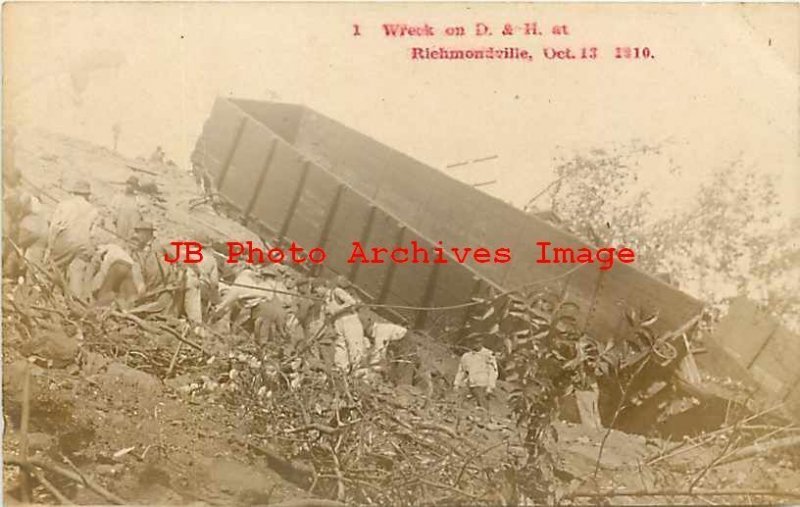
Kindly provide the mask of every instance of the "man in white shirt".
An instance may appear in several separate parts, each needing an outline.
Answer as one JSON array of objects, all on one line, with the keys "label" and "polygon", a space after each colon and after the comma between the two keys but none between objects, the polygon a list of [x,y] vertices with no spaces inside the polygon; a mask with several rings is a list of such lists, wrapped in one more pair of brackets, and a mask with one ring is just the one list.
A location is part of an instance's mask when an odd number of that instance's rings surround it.
[{"label": "man in white shirt", "polygon": [[344,289],[350,284],[345,278],[340,276],[336,281],[334,286],[326,295],[325,311],[333,320],[333,325],[336,335],[333,348],[334,352],[333,356],[334,366],[341,371],[349,372],[357,367],[365,358],[369,343],[364,334],[364,330],[361,322],[355,311],[357,303],[356,299]]},{"label": "man in white shirt", "polygon": [[88,280],[90,263],[94,248],[93,237],[94,231],[100,220],[100,215],[98,211],[88,200],[91,190],[88,182],[80,180],[74,183],[71,189],[72,197],[61,202],[56,208],[50,223],[45,259],[53,261],[59,268],[65,269],[68,289],[74,296],[86,300],[90,295],[90,287]]},{"label": "man in white shirt", "polygon": [[134,260],[125,249],[115,244],[106,244],[99,247],[92,261],[93,268],[97,268],[92,283],[92,292],[95,296],[98,305],[107,305],[114,301],[124,308],[129,307],[135,300],[138,295],[144,292],[145,288],[140,272],[134,269]]},{"label": "man in white shirt", "polygon": [[454,387],[458,389],[464,386],[469,387],[470,392],[479,406],[485,409],[488,408],[486,397],[495,390],[498,373],[497,363],[494,353],[483,346],[482,341],[476,340],[473,346],[473,350],[467,352],[462,355],[454,382]]},{"label": "man in white shirt", "polygon": [[369,365],[373,368],[379,368],[386,362],[387,354],[387,349],[390,343],[404,338],[408,332],[408,328],[389,322],[378,322],[376,317],[372,315],[364,315],[364,329],[366,334],[372,341],[372,346],[369,355]]},{"label": "man in white shirt", "polygon": [[[219,271],[213,250],[209,249],[200,262],[195,264],[186,264],[184,274],[184,311],[189,322],[194,326],[200,326],[204,321],[204,316],[207,312],[206,308],[217,299],[219,288]],[[206,236],[201,234],[198,240],[201,244],[210,245],[212,241]],[[195,327],[195,332],[200,332],[199,328]]]}]

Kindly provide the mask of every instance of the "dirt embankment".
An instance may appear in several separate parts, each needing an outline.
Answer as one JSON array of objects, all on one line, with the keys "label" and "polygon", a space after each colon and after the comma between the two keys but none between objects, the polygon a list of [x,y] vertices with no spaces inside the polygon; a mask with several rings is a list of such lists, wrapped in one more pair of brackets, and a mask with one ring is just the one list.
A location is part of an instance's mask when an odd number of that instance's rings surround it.
[{"label": "dirt embankment", "polygon": [[[229,336],[213,330],[201,337],[190,334],[184,322],[140,313],[131,314],[113,309],[74,307],[43,277],[29,290],[20,290],[15,281],[3,281],[3,358],[5,502],[18,502],[23,492],[19,465],[27,448],[34,487],[32,501],[42,502],[109,503],[228,505],[325,505],[324,498],[367,504],[406,504],[434,502],[498,504],[520,502],[515,471],[527,457],[521,433],[509,417],[502,385],[487,415],[449,390],[456,358],[445,346],[432,340],[422,344],[423,353],[435,369],[429,389],[395,388],[379,379],[362,382],[339,378],[287,347],[260,348],[245,336]],[[798,491],[800,484],[796,454],[770,453],[734,459],[732,442],[753,438],[752,428],[737,425],[681,443],[559,422],[557,450],[560,471],[555,494],[565,502],[593,504],[604,498],[617,503],[735,503],[776,498],[735,492]],[[155,222],[160,239],[191,238],[200,233],[215,240],[255,240],[252,233],[203,204],[192,176],[176,167],[126,160],[105,149],[67,138],[39,132],[20,137],[16,159],[29,188],[48,210],[66,195],[61,184],[80,175],[92,181],[94,202],[108,215],[110,203],[130,175],[155,181],[161,194],[143,199],[147,215]],[[791,437],[797,429],[788,426],[759,432]]]}]

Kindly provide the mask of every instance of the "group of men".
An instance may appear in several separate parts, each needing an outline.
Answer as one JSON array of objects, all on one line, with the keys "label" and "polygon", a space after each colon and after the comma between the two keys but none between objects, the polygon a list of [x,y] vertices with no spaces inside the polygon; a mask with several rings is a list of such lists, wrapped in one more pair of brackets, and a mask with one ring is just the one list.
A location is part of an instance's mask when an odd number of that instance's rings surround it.
[{"label": "group of men", "polygon": [[[280,340],[329,343],[320,358],[335,370],[361,377],[383,374],[397,385],[410,385],[422,376],[415,333],[406,327],[386,321],[362,307],[345,277],[327,281],[297,278],[284,266],[246,267],[237,273],[232,283],[220,283],[220,270],[214,255],[206,255],[199,264],[169,264],[164,261],[165,244],[156,240],[153,221],[145,219],[136,177],[130,177],[122,193],[113,200],[110,220],[104,224],[102,215],[91,199],[91,187],[86,180],[75,180],[68,189],[70,196],[58,203],[49,221],[35,197],[21,189],[18,174],[12,173],[5,183],[5,238],[14,248],[4,248],[4,268],[21,271],[33,265],[63,280],[62,286],[67,294],[88,304],[103,306],[115,303],[123,308],[136,304],[151,304],[151,310],[169,312],[186,318],[196,332],[202,332],[204,326],[226,318],[228,326],[249,321],[254,339],[265,344]],[[473,349],[462,355],[454,384],[456,388],[467,386],[479,406],[485,407],[497,380],[497,366],[494,354],[477,341]],[[98,228],[113,233],[110,241],[99,241]]]},{"label": "group of men", "polygon": [[[350,292],[351,286],[345,277],[328,280],[300,277],[283,266],[261,268],[247,267],[238,273],[234,282],[227,287],[220,303],[216,308],[217,313],[230,313],[232,322],[252,319],[254,338],[261,343],[270,343],[276,339],[285,339],[294,342],[314,343],[307,353],[316,357],[334,370],[359,377],[367,377],[382,373],[398,384],[411,384],[418,368],[414,333],[406,327],[386,321],[364,308],[360,300]],[[241,309],[250,310],[241,317]]]},{"label": "group of men", "polygon": [[[261,268],[245,267],[235,275],[233,283],[220,285],[220,272],[214,255],[207,255],[197,264],[167,264],[163,258],[166,244],[155,240],[154,222],[145,219],[137,178],[131,177],[125,184],[125,189],[111,202],[111,216],[106,221],[92,201],[91,185],[85,180],[75,180],[67,187],[70,196],[58,202],[48,221],[31,195],[24,193],[15,174],[5,182],[7,239],[20,250],[16,271],[24,270],[25,263],[34,264],[62,280],[64,291],[71,297],[100,307],[115,303],[124,308],[144,301],[155,310],[170,311],[184,317],[199,330],[201,326],[227,317],[228,325],[249,321],[255,340],[266,343],[278,339],[325,338],[326,332],[331,340],[329,361],[335,369],[350,373],[360,370],[381,370],[388,353],[407,356],[411,339],[407,329],[399,325],[378,321],[377,317],[358,311],[358,302],[348,291],[344,277],[327,283],[285,283],[294,279],[283,266]],[[401,367],[398,382],[410,383],[408,368]],[[100,228],[111,234],[111,241],[100,241]],[[302,291],[296,296],[289,296],[291,290]],[[403,346],[390,346],[395,341]]]},{"label": "group of men", "polygon": [[325,295],[324,311],[332,324],[333,338],[333,364],[339,371],[350,371],[362,376],[369,375],[375,372],[383,372],[398,385],[410,385],[419,366],[414,333],[404,326],[384,321],[372,312],[358,311],[359,301],[347,290],[351,285],[346,278],[339,276]]},{"label": "group of men", "polygon": [[106,221],[91,199],[91,185],[82,178],[71,182],[67,188],[69,196],[58,203],[49,219],[34,196],[22,189],[19,173],[11,171],[4,182],[5,226],[4,241],[9,248],[4,249],[4,275],[15,277],[33,271],[32,275],[49,276],[58,281],[67,296],[91,305],[107,305],[115,302],[124,309],[138,301],[148,299],[156,306],[177,310],[196,326],[203,322],[203,295],[214,291],[219,281],[215,261],[178,267],[168,265],[163,259],[164,246],[155,241],[153,222],[144,218],[143,205],[137,192],[138,180],[133,176],[126,182],[124,191],[113,200],[110,220]]},{"label": "group of men", "polygon": [[[346,290],[350,283],[341,276],[332,290],[327,293],[326,311],[331,317],[336,338],[334,342],[334,363],[338,369],[364,372],[383,371],[397,385],[410,385],[426,373],[418,354],[413,332],[402,326],[388,322],[382,322],[372,313],[354,311],[359,302]],[[453,385],[457,389],[468,387],[469,395],[481,409],[489,409],[488,399],[496,388],[498,369],[495,353],[486,347],[480,335],[469,338],[470,349],[461,356]]]}]

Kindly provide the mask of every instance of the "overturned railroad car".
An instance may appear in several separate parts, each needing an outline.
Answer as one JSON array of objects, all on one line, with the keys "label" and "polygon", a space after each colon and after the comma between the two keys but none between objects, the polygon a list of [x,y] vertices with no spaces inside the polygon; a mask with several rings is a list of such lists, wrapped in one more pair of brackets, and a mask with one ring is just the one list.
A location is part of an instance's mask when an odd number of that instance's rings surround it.
[{"label": "overturned railroad car", "polygon": [[[536,264],[535,241],[548,241],[557,246],[579,248],[587,246],[574,236],[335,121],[301,105],[226,98],[217,98],[191,159],[213,183],[219,196],[227,202],[230,212],[266,238],[293,241],[305,248],[322,247],[329,254],[319,274],[347,276],[369,301],[400,306],[399,313],[419,327],[454,325],[467,314],[463,308],[454,308],[442,315],[416,308],[458,306],[491,289],[502,291],[530,284],[558,284],[581,308],[580,323],[588,334],[603,339],[624,331],[626,308],[660,313],[655,330],[663,333],[680,327],[700,312],[701,302],[627,264],[616,263],[611,270],[601,271],[596,263],[577,269],[568,264]],[[348,263],[354,243],[392,247],[413,241],[432,249],[440,240],[444,246],[510,247],[514,258],[508,263],[451,262],[445,263],[370,264]]]}]

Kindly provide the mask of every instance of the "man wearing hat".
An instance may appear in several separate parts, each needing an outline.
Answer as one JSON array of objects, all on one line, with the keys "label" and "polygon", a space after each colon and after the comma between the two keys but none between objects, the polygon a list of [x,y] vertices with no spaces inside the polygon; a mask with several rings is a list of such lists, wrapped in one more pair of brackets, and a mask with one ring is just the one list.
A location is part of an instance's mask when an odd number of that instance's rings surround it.
[{"label": "man wearing hat", "polygon": [[93,233],[100,220],[99,211],[88,201],[91,191],[89,183],[84,180],[76,180],[69,189],[72,196],[58,204],[55,210],[49,228],[45,260],[51,261],[60,269],[65,271],[68,290],[78,298],[86,300],[91,295],[88,280],[91,275],[89,268],[94,249]]},{"label": "man wearing hat", "polygon": [[137,196],[137,191],[139,184],[137,176],[130,176],[127,181],[123,193],[115,197],[112,207],[114,211],[113,221],[117,236],[124,239],[129,238],[137,224],[141,222],[142,218],[139,200]]},{"label": "man wearing hat", "polygon": [[[141,220],[134,228],[133,242],[134,246],[129,253],[134,261],[133,272],[134,280],[141,294],[158,293],[154,305],[161,311],[170,309],[174,311],[176,306],[182,306],[182,302],[177,299],[176,294],[182,296],[183,292],[178,290],[180,283],[180,269],[174,265],[167,264],[163,257],[168,248],[168,243],[156,240],[154,223],[149,220]],[[159,292],[159,289],[170,289]]]},{"label": "man wearing hat", "polygon": [[162,253],[155,243],[154,239],[155,228],[152,221],[141,219],[133,228],[133,243],[134,247],[131,251],[131,255],[134,260],[136,268],[142,281],[143,286],[145,291],[151,291],[166,284],[168,271],[165,270],[170,267],[163,260]]},{"label": "man wearing hat", "polygon": [[495,389],[498,373],[496,358],[492,351],[483,346],[483,338],[478,336],[473,338],[471,349],[462,355],[454,382],[455,389],[467,386],[479,407],[488,409],[487,396]]}]

